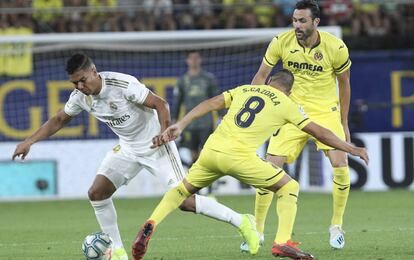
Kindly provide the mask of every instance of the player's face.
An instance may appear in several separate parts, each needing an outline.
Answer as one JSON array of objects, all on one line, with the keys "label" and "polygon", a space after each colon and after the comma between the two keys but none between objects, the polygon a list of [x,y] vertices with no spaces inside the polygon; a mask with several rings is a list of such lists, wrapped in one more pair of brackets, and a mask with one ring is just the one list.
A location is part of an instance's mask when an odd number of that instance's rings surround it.
[{"label": "player's face", "polygon": [[90,69],[79,70],[69,75],[69,80],[76,86],[74,87],[83,93],[83,94],[88,95],[94,95],[99,93],[100,89],[98,84],[96,84],[96,78],[99,76],[94,68],[88,68]]},{"label": "player's face", "polygon": [[293,25],[297,39],[301,41],[305,41],[316,29],[317,26],[319,22],[319,18],[312,19],[312,15],[310,10],[308,9],[295,9],[292,18]]},{"label": "player's face", "polygon": [[195,52],[194,53],[190,53],[187,58],[187,62],[188,66],[192,68],[196,68],[201,66],[201,57],[199,53]]}]

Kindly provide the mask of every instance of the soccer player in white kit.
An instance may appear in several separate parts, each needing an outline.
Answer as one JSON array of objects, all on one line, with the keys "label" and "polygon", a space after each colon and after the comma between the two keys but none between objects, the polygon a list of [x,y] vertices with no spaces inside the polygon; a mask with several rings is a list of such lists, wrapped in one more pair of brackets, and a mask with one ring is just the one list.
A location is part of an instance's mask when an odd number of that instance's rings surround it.
[{"label": "soccer player in white kit", "polygon": [[[67,61],[66,68],[70,80],[75,87],[63,109],[41,126],[34,134],[18,144],[12,158],[20,157],[24,159],[28,153],[32,144],[52,135],[58,131],[75,116],[84,110],[109,126],[114,133],[119,137],[119,144],[107,153],[88,192],[88,196],[102,231],[108,233],[113,240],[112,260],[120,259],[124,260],[128,258],[122,242],[117,223],[117,215],[111,197],[120,186],[125,185],[143,169],[158,177],[168,189],[177,186],[185,176],[175,143],[171,142],[156,148],[152,147],[153,143],[157,143],[157,139],[170,123],[170,116],[168,103],[153,93],[134,77],[130,75],[114,72],[97,72],[95,65],[87,55],[78,53],[74,55]],[[189,211],[205,215],[221,221],[227,222],[238,228],[243,236],[257,236],[255,226],[254,216],[248,215],[242,215],[213,200],[203,196],[195,195],[183,202],[180,207],[184,211]]]}]

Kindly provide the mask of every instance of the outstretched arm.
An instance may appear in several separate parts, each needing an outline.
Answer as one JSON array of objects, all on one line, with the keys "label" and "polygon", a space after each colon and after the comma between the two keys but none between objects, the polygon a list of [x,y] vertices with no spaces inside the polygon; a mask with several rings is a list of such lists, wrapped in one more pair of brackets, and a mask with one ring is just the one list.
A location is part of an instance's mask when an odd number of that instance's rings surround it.
[{"label": "outstretched arm", "polygon": [[153,141],[153,147],[155,147],[175,139],[180,135],[184,128],[188,126],[192,121],[212,111],[216,111],[225,108],[225,103],[224,96],[225,95],[221,94],[214,97],[204,101],[195,107],[180,120],[175,124],[172,125],[165,130],[162,135],[161,142],[159,143]]},{"label": "outstretched arm", "polygon": [[223,94],[221,94],[214,97],[204,101],[195,107],[180,120],[178,121],[176,125],[177,125],[182,129],[183,129],[188,126],[191,122],[198,118],[203,116],[208,113],[212,111],[216,111],[225,108],[225,102]]},{"label": "outstretched arm", "polygon": [[323,143],[327,145],[343,151],[351,154],[355,156],[359,156],[367,165],[369,161],[369,157],[365,148],[356,147],[349,143],[345,142],[341,140],[333,133],[329,130],[313,122],[308,123],[302,130],[311,135]]},{"label": "outstretched arm", "polygon": [[260,66],[251,83],[253,85],[264,85],[266,82],[266,80],[272,70],[272,67],[270,67],[263,62],[262,62]]},{"label": "outstretched arm", "polygon": [[70,121],[72,117],[68,115],[62,110],[59,110],[56,115],[51,118],[45,123],[32,135],[19,144],[17,146],[12,157],[13,161],[16,157],[20,157],[23,161],[29,152],[31,145],[36,142],[51,136],[61,129],[64,125]]}]

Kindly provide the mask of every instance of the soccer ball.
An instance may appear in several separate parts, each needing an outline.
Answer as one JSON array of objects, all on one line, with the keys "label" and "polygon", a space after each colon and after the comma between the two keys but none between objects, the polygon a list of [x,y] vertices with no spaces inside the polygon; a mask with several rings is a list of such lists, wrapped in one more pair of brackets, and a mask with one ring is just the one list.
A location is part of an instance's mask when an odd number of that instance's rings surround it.
[{"label": "soccer ball", "polygon": [[87,260],[93,260],[100,259],[98,260],[110,259],[111,249],[112,245],[112,241],[111,237],[107,234],[102,232],[97,232],[86,236],[86,237],[83,242],[82,247],[82,251],[85,256]]}]

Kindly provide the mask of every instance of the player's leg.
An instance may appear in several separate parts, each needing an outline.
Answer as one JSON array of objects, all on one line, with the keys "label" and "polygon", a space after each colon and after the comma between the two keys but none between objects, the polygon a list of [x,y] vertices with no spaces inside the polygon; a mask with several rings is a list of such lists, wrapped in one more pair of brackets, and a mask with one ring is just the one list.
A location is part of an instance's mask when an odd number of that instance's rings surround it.
[{"label": "player's leg", "polygon": [[[329,241],[330,245],[334,248],[340,249],[345,246],[345,240],[344,233],[342,229],[343,217],[345,210],[350,189],[350,180],[348,162],[346,153],[341,151],[335,150],[317,141],[316,143],[319,150],[324,150],[330,161],[333,171],[333,188],[332,192],[333,202],[333,215],[331,221],[331,225],[329,229],[330,236]],[[314,119],[317,123],[329,129],[342,140],[345,140],[345,136],[342,125],[340,121],[340,115],[339,111],[330,112]]]},{"label": "player's leg", "polygon": [[232,176],[250,185],[267,190],[276,194],[277,199],[276,210],[278,217],[278,229],[276,234],[272,251],[274,255],[294,257],[298,259],[313,259],[311,255],[300,250],[291,240],[291,236],[296,215],[297,207],[297,201],[299,190],[299,184],[288,175],[280,168],[268,162],[264,162],[259,158],[254,158],[252,157],[244,160],[248,162],[239,166],[244,168],[233,168],[234,174]]},{"label": "player's leg", "polygon": [[102,231],[108,234],[113,240],[113,251],[112,259],[128,259],[127,255],[124,249],[117,222],[117,214],[113,203],[112,196],[113,194],[119,187],[127,182],[127,180],[124,176],[125,173],[132,172],[137,173],[141,168],[135,163],[131,162],[131,160],[123,157],[122,153],[118,147],[112,151],[108,152],[100,166],[94,181],[89,190],[88,194],[91,204],[94,209],[96,217]]},{"label": "player's leg", "polygon": [[[134,259],[142,259],[147,250],[149,241],[156,226],[160,224],[165,217],[180,206],[186,199],[203,187],[204,183],[199,181],[199,188],[191,184],[185,179],[177,185],[174,185],[170,190],[166,192],[161,201],[156,207],[151,215],[141,228],[134,242],[132,249],[132,254]],[[157,161],[159,165],[169,165],[169,161],[173,163],[172,165],[176,166],[177,158],[174,156],[170,146],[167,144],[159,149]],[[187,177],[194,175],[197,180],[202,179],[204,168],[195,163],[190,169],[190,173]],[[167,174],[176,180],[183,177],[178,177],[179,172],[177,167],[173,167],[175,174],[172,176]],[[166,160],[165,154],[170,157]],[[159,162],[159,160],[164,160],[164,163]],[[211,181],[206,181],[207,186]],[[166,178],[159,178],[162,180]],[[155,169],[153,167],[149,169]],[[162,172],[158,172],[160,175]]]},{"label": "player's leg", "polygon": [[[197,132],[197,142],[195,147],[195,151],[194,155],[196,159],[197,158],[199,157],[199,152],[200,152],[211,133],[214,131],[213,128],[205,128],[203,129],[199,129]],[[213,193],[213,189],[214,183],[213,183],[207,187],[208,191],[207,192],[208,195],[207,196],[211,198],[216,199]]]},{"label": "player's leg", "polygon": [[331,220],[330,233],[330,244],[333,248],[342,249],[345,245],[344,231],[342,229],[343,217],[345,210],[350,189],[350,181],[349,168],[347,162],[347,154],[341,151],[335,150],[331,150],[327,152],[327,153],[333,168],[333,188],[332,192],[333,200],[333,215]]},{"label": "player's leg", "polygon": [[[259,238],[257,234],[254,216],[246,214],[240,214],[225,206],[209,198],[197,195],[196,196],[196,202],[197,212],[221,221],[228,222],[238,229],[239,232],[250,246],[249,252],[254,255],[258,252],[259,246]],[[194,187],[204,187],[209,185],[220,177],[226,174],[227,170],[235,166],[232,165],[239,163],[235,160],[239,157],[234,158],[234,156],[225,154],[208,149],[203,149],[198,160],[190,170],[189,174],[186,178]]]},{"label": "player's leg", "polygon": [[[215,151],[206,150],[201,152],[199,160],[191,167],[189,173],[182,183],[167,192],[139,233],[133,247],[133,253],[134,259],[141,259],[146,251],[149,239],[156,225],[157,225],[171,212],[181,205],[189,197],[200,189],[209,185],[221,176],[220,172],[222,172],[217,166],[217,164],[227,160],[218,159]],[[213,206],[215,214],[209,216],[222,221],[230,222],[214,215],[222,210],[226,212],[232,211],[232,224],[238,227],[240,232],[251,245],[251,253],[253,254],[257,253],[259,240],[256,232],[254,218],[253,216],[241,215],[218,203],[210,200],[210,203],[217,203]]]},{"label": "player's leg", "polygon": [[140,230],[133,244],[132,249],[132,253],[133,259],[137,260],[143,258],[147,250],[149,241],[154,231],[156,226],[160,224],[164,218],[168,216],[171,212],[178,208],[181,203],[192,194],[198,191],[198,189],[189,185],[184,179],[179,185],[173,188],[166,193],[149,218],[143,225]]},{"label": "player's leg", "polygon": [[[273,199],[273,192],[269,192],[268,190],[264,189],[256,189],[255,212],[257,227],[257,229],[260,234],[264,234],[264,228],[266,217],[272,201]],[[282,156],[272,155],[268,153],[265,159],[282,169],[285,162],[286,162],[287,158],[286,156]]]},{"label": "player's leg", "polygon": [[[239,227],[241,222],[241,215],[229,208],[219,203],[214,199],[196,194],[194,194],[183,201],[179,208],[184,211],[188,211],[203,215],[225,222],[229,223],[236,227]],[[170,189],[174,187],[184,178],[185,172],[182,167],[178,152],[174,142],[170,142],[160,148],[160,154],[156,161],[156,167],[155,172],[163,182],[169,181],[165,184]],[[203,176],[203,183],[210,183],[217,178],[215,174],[210,177],[206,175]],[[207,169],[202,169],[198,164],[194,164],[195,169],[191,170],[207,171]],[[209,164],[205,162],[201,162],[201,164]]]},{"label": "player's leg", "polygon": [[[294,161],[300,153],[308,138],[307,134],[299,130],[295,125],[287,124],[277,131],[270,140],[267,152],[266,160],[282,169],[287,160],[289,163]],[[264,242],[264,228],[267,214],[273,199],[273,192],[268,192],[258,189],[260,190],[256,190],[255,209],[255,214],[257,226],[257,229]],[[241,251],[247,251],[246,243],[242,243],[240,247]]]}]

